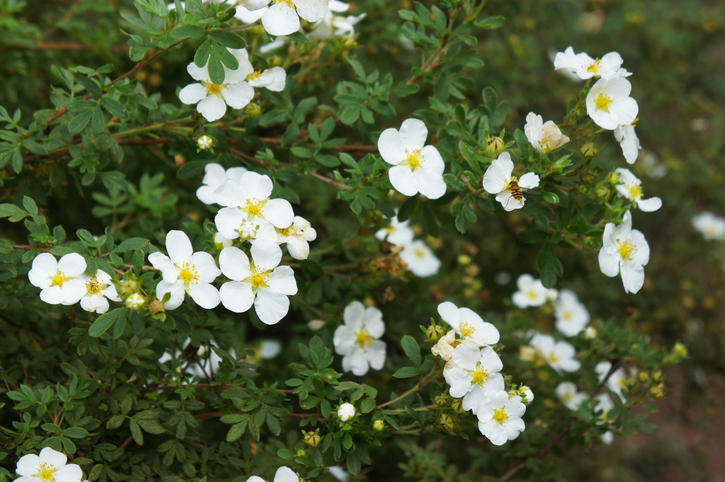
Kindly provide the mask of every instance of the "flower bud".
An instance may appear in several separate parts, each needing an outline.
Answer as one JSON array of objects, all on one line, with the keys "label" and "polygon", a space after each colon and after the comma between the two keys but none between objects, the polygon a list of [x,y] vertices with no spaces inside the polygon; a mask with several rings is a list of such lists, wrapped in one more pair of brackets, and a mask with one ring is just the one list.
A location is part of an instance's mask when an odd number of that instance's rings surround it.
[{"label": "flower bud", "polygon": [[342,39],[342,44],[343,48],[347,50],[351,50],[356,48],[359,46],[358,45],[356,41],[353,37],[345,36]]},{"label": "flower bud", "polygon": [[653,398],[660,399],[664,397],[664,384],[659,384],[661,385],[651,387],[650,390],[650,394]]},{"label": "flower bud", "polygon": [[211,150],[213,146],[214,141],[213,138],[207,135],[203,135],[197,139],[197,143],[198,151],[203,150]]},{"label": "flower bud", "polygon": [[246,106],[245,111],[246,115],[252,118],[258,117],[260,114],[261,116],[262,110],[258,103],[250,103]]},{"label": "flower bud", "polygon": [[317,431],[311,431],[309,432],[303,432],[304,434],[304,443],[314,447],[318,445],[321,441],[321,437]]},{"label": "flower bud", "polygon": [[638,374],[638,378],[641,383],[645,383],[649,381],[649,374],[646,372],[641,372]]},{"label": "flower bud", "polygon": [[499,137],[489,137],[486,141],[486,150],[490,155],[495,155],[503,151],[505,147],[503,140]]},{"label": "flower bud", "polygon": [[673,349],[673,353],[679,357],[684,358],[688,355],[688,351],[686,346],[679,342],[677,342],[674,347]]},{"label": "flower bud", "polygon": [[138,290],[138,281],[131,279],[128,279],[120,281],[119,285],[122,295],[127,297],[134,294],[137,294]]},{"label": "flower bud", "polygon": [[434,401],[434,402],[437,406],[442,407],[446,406],[449,402],[450,398],[447,394],[443,393],[440,393],[435,396]]},{"label": "flower bud", "polygon": [[466,411],[462,406],[462,399],[453,399],[450,404],[452,409],[457,412],[460,413],[465,413]]},{"label": "flower bud", "polygon": [[154,300],[149,303],[148,304],[147,309],[151,315],[155,315],[166,312],[165,311],[165,310],[163,302],[159,300]]},{"label": "flower bud", "polygon": [[471,264],[472,260],[470,256],[466,254],[462,254],[458,256],[457,261],[461,266],[466,266],[470,264]]},{"label": "flower bud", "polygon": [[610,195],[610,191],[605,185],[601,184],[599,184],[595,189],[595,194],[600,200],[604,200],[608,199]]},{"label": "flower bud", "polygon": [[373,425],[374,430],[379,431],[380,431],[384,430],[385,426],[385,424],[383,420],[376,420]]},{"label": "flower bud", "polygon": [[452,417],[448,414],[441,414],[438,421],[443,427],[444,428],[449,431],[453,431],[454,425],[454,421]]},{"label": "flower bud", "polygon": [[268,59],[267,63],[269,67],[281,66],[284,62],[284,60],[278,55],[274,55]]},{"label": "flower bud", "polygon": [[519,388],[518,392],[521,397],[524,404],[529,405],[534,399],[534,395],[530,387],[526,386],[523,386]]},{"label": "flower bud", "polygon": [[125,304],[126,308],[130,309],[135,311],[140,309],[144,305],[145,301],[143,297],[137,292],[132,294],[125,299]]},{"label": "flower bud", "polygon": [[220,251],[226,247],[230,247],[233,243],[232,240],[225,237],[220,233],[216,233],[214,237],[214,243],[216,248]]},{"label": "flower bud", "polygon": [[324,320],[310,320],[312,321],[308,322],[308,326],[311,330],[316,331],[322,328],[327,324]]},{"label": "flower bud", "polygon": [[652,377],[655,382],[659,383],[663,381],[662,372],[658,370],[652,374]]},{"label": "flower bud", "polygon": [[338,409],[337,413],[338,417],[342,422],[346,422],[350,420],[355,416],[356,410],[352,404],[348,403],[343,403]]},{"label": "flower bud", "polygon": [[266,31],[262,25],[258,25],[253,27],[249,29],[249,32],[253,35],[261,35],[266,33]]},{"label": "flower bud", "polygon": [[594,143],[593,142],[589,142],[582,146],[580,150],[581,154],[585,157],[589,158],[594,157],[598,154],[598,149]]},{"label": "flower bud", "polygon": [[597,329],[592,326],[588,326],[584,331],[584,337],[591,340],[595,339],[598,335],[598,333]]},{"label": "flower bud", "polygon": [[295,457],[302,458],[306,457],[307,454],[305,450],[301,449],[298,449]]},{"label": "flower bud", "polygon": [[437,325],[430,325],[425,329],[425,333],[428,340],[432,341],[436,341],[444,334],[444,330],[442,326],[435,324]]}]

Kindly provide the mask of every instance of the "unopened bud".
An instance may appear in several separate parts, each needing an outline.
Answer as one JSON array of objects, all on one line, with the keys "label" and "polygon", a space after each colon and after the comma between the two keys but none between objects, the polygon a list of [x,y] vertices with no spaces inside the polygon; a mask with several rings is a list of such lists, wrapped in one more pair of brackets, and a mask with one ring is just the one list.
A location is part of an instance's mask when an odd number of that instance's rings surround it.
[{"label": "unopened bud", "polygon": [[504,150],[505,146],[503,140],[499,137],[489,137],[486,141],[486,150],[490,155],[495,155],[499,153]]},{"label": "unopened bud", "polygon": [[318,445],[321,441],[321,437],[317,431],[313,431],[309,432],[304,432],[304,443],[314,447]]},{"label": "unopened bud", "polygon": [[528,346],[521,346],[520,349],[520,354],[519,356],[522,361],[532,361],[534,358],[536,354],[536,350],[532,347]]},{"label": "unopened bud", "polygon": [[442,326],[438,325],[430,325],[425,329],[425,333],[428,340],[433,341],[437,341],[444,334],[444,330]]},{"label": "unopened bud", "polygon": [[220,233],[216,233],[214,237],[214,243],[216,248],[221,251],[224,248],[232,246],[233,242],[231,239],[225,237]]},{"label": "unopened bud", "polygon": [[616,172],[612,172],[607,176],[606,181],[610,184],[615,185],[619,183],[620,181],[620,177]]},{"label": "unopened bud", "polygon": [[461,266],[466,266],[470,264],[471,264],[472,260],[470,256],[466,254],[462,254],[458,256],[457,261]]},{"label": "unopened bud", "polygon": [[258,103],[251,103],[246,106],[245,111],[246,115],[252,118],[258,117],[260,114],[261,116],[262,110]]},{"label": "unopened bud", "polygon": [[450,398],[447,394],[443,393],[439,393],[441,394],[436,395],[434,399],[434,402],[437,406],[442,407],[446,406],[449,402]]},{"label": "unopened bud", "polygon": [[348,403],[343,403],[338,409],[337,413],[338,417],[342,422],[346,422],[350,420],[355,416],[356,410],[352,404]]},{"label": "unopened bud", "polygon": [[581,154],[585,157],[589,158],[594,157],[598,154],[598,149],[596,145],[592,142],[589,142],[582,146],[580,150]]},{"label": "unopened bud", "polygon": [[138,281],[131,279],[127,279],[119,282],[120,291],[122,295],[127,297],[132,295],[138,291]]},{"label": "unopened bud", "polygon": [[591,326],[588,326],[584,331],[584,337],[587,339],[594,339],[598,336],[598,332],[597,329]]},{"label": "unopened bud", "polygon": [[595,189],[595,195],[601,200],[605,200],[609,198],[610,194],[611,191],[605,185],[599,184]]},{"label": "unopened bud", "polygon": [[271,67],[281,66],[284,62],[283,58],[278,55],[274,55],[268,59],[267,62],[268,66]]},{"label": "unopened bud", "polygon": [[305,450],[301,449],[298,449],[295,457],[302,458],[306,457],[307,454]]},{"label": "unopened bud", "polygon": [[518,392],[521,397],[524,404],[529,405],[534,399],[534,395],[530,387],[526,386],[523,386],[519,388]]},{"label": "unopened bud", "polygon": [[140,309],[144,305],[145,301],[144,297],[137,292],[132,294],[125,299],[125,304],[126,308],[130,309],[135,311]]},{"label": "unopened bud", "polygon": [[348,36],[344,36],[342,39],[342,44],[343,48],[347,50],[351,50],[357,48],[358,44],[354,38]]},{"label": "unopened bud", "polygon": [[450,404],[452,409],[457,412],[460,413],[465,413],[466,411],[462,406],[462,399],[453,399]]},{"label": "unopened bud", "polygon": [[165,312],[165,308],[163,302],[159,300],[154,300],[149,303],[148,304],[147,308],[150,314],[152,315],[156,315]]},{"label": "unopened bud", "polygon": [[641,372],[638,374],[638,378],[641,383],[645,383],[649,381],[650,378],[648,373],[646,372]]},{"label": "unopened bud", "polygon": [[662,372],[658,370],[652,374],[652,377],[655,382],[659,383],[663,381]]},{"label": "unopened bud", "polygon": [[688,351],[686,346],[679,342],[677,342],[674,347],[673,349],[673,353],[679,357],[684,358],[688,355]]},{"label": "unopened bud", "polygon": [[211,150],[213,146],[214,141],[213,138],[207,135],[203,135],[197,139],[197,144],[198,150]]},{"label": "unopened bud", "polygon": [[385,426],[385,424],[383,420],[376,420],[373,424],[373,426],[374,430],[379,431],[380,431],[384,430]]},{"label": "unopened bud", "polygon": [[453,431],[454,425],[454,421],[452,417],[448,414],[441,414],[438,421],[442,427],[449,431]]},{"label": "unopened bud", "polygon": [[664,386],[665,385],[661,384],[657,386],[655,386],[650,388],[650,393],[653,398],[660,399],[664,397]]}]

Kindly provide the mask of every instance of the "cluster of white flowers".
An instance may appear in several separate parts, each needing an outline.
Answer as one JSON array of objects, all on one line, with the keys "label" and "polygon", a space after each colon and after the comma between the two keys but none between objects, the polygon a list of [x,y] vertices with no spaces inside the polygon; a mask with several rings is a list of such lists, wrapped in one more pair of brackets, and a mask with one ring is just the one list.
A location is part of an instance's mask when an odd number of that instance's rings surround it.
[{"label": "cluster of white flowers", "polygon": [[330,11],[328,0],[294,0],[276,1],[269,7],[270,0],[238,0],[239,5],[249,11],[258,13],[266,32],[273,36],[288,35],[298,31],[301,27],[300,18],[312,22],[321,21]]},{"label": "cluster of white flowers", "polygon": [[351,7],[350,4],[336,0],[329,0],[329,11],[322,20],[320,20],[313,26],[313,30],[309,33],[308,37],[313,39],[322,40],[329,39],[334,36],[342,37],[343,36],[354,36],[355,32],[354,27],[367,15],[364,13],[356,16],[352,15],[345,16],[341,15],[349,11]]},{"label": "cluster of white flowers", "polygon": [[438,341],[431,351],[435,355],[445,360],[444,377],[450,387],[449,392],[451,397],[462,398],[462,407],[478,416],[479,431],[495,445],[503,445],[506,441],[515,439],[526,428],[522,417],[526,410],[526,405],[533,400],[533,394],[528,387],[506,392],[502,373],[503,365],[493,346],[499,341],[500,335],[497,329],[468,308],[459,308],[451,302],[443,302],[438,307],[438,312],[441,317],[452,329]]},{"label": "cluster of white flowers", "polygon": [[393,245],[402,247],[399,256],[406,263],[407,269],[417,276],[422,277],[427,277],[437,274],[441,266],[441,262],[435,255],[432,249],[422,240],[414,240],[415,234],[408,221],[403,222],[399,222],[396,216],[391,218],[388,227],[380,229],[375,233],[375,237],[379,240],[388,242]]},{"label": "cluster of white flowers", "polygon": [[120,302],[121,300],[112,281],[112,277],[106,272],[98,269],[92,277],[84,273],[87,267],[84,257],[76,253],[70,253],[65,255],[58,260],[51,253],[42,253],[34,258],[31,269],[28,273],[29,282],[40,289],[40,299],[49,304],[73,305],[79,301],[83,310],[103,314],[110,308],[109,300]]},{"label": "cluster of white flowers", "polygon": [[543,334],[531,331],[530,335],[531,337],[529,342],[536,355],[542,359],[551,367],[559,373],[564,372],[572,373],[578,371],[581,367],[581,362],[575,359],[576,355],[576,350],[572,344],[562,340],[558,341],[551,335]]},{"label": "cluster of white flowers", "polygon": [[179,98],[184,104],[197,106],[197,110],[206,120],[210,122],[220,119],[226,112],[227,106],[236,109],[244,108],[254,98],[254,87],[260,88],[264,87],[273,91],[283,91],[286,81],[286,72],[280,67],[274,67],[263,72],[255,71],[250,61],[246,49],[227,49],[239,63],[237,69],[232,70],[223,65],[225,75],[223,83],[218,85],[212,82],[208,69],[208,62],[202,67],[198,67],[194,62],[188,63],[187,70],[190,76],[199,82],[185,86],[179,93]]},{"label": "cluster of white flowers", "polygon": [[710,212],[704,212],[697,215],[692,219],[692,223],[695,229],[701,233],[706,240],[725,240],[725,218],[717,216]]},{"label": "cluster of white flowers", "polygon": [[39,455],[31,454],[25,455],[19,459],[17,463],[16,472],[19,476],[15,481],[24,482],[81,482],[83,478],[83,473],[79,465],[75,464],[67,464],[67,456],[49,447],[41,449]]},{"label": "cluster of white flowers", "polygon": [[384,161],[393,166],[388,173],[391,184],[399,192],[407,196],[414,196],[419,193],[424,195],[430,199],[439,199],[446,191],[446,185],[443,179],[444,162],[436,147],[425,144],[428,134],[427,126],[421,120],[411,118],[404,121],[399,129],[389,128],[382,132],[378,140],[378,147],[380,154]]},{"label": "cluster of white flowers", "polygon": [[365,307],[360,301],[355,301],[344,309],[343,316],[343,324],[336,329],[333,338],[333,342],[336,353],[343,356],[342,365],[344,372],[352,371],[355,376],[364,376],[370,369],[379,370],[383,367],[386,356],[386,344],[379,339],[384,334],[385,325],[382,319],[382,312],[374,307]]},{"label": "cluster of white flowers", "polygon": [[616,139],[620,144],[625,158],[630,165],[636,161],[641,147],[633,126],[637,120],[638,106],[636,101],[629,96],[631,89],[631,84],[625,77],[632,75],[621,67],[623,60],[619,53],[611,52],[605,55],[600,59],[594,59],[585,53],[575,54],[572,47],[568,47],[564,52],[558,52],[555,57],[554,64],[556,70],[562,69],[568,71],[582,79],[600,78],[589,91],[586,100],[587,112],[594,122],[604,129],[613,130]]}]

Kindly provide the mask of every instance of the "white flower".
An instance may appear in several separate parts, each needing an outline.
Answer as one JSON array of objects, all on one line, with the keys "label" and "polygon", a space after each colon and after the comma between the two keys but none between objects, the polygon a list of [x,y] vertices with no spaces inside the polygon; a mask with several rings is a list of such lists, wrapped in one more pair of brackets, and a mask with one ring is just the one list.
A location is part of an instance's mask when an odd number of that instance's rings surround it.
[{"label": "white flower", "polygon": [[558,52],[555,57],[554,64],[556,70],[565,69],[577,75],[582,79],[588,79],[592,77],[601,77],[605,79],[628,76],[632,74],[621,68],[623,60],[620,54],[616,52],[610,52],[600,59],[593,59],[588,54],[584,53],[575,54],[572,47],[568,47],[564,52]]},{"label": "white flower", "polygon": [[288,227],[284,229],[276,228],[277,236],[277,242],[281,244],[286,243],[289,254],[294,258],[300,260],[304,260],[308,258],[310,250],[308,242],[316,240],[317,235],[316,231],[307,220],[299,216],[295,216],[292,224]]},{"label": "white flower", "polygon": [[564,371],[567,372],[575,372],[579,370],[582,363],[574,359],[576,352],[575,348],[569,343],[565,341],[560,341],[556,342],[552,336],[543,334],[535,334],[530,341],[530,345],[540,351],[541,354],[548,364],[558,372]]},{"label": "white flower", "polygon": [[506,392],[502,390],[488,392],[478,408],[479,431],[495,445],[500,446],[506,443],[507,441],[516,439],[520,433],[524,431],[525,424],[521,417],[525,414],[526,408],[520,396],[515,396],[510,398]]},{"label": "white flower", "polygon": [[101,314],[106,312],[109,308],[109,304],[108,299],[118,302],[121,301],[111,280],[111,276],[107,273],[101,270],[97,270],[96,275],[90,277],[84,274],[78,279],[82,279],[86,288],[86,292],[80,301],[81,306],[85,311],[98,313]]},{"label": "white flower", "polygon": [[529,307],[540,307],[548,301],[549,290],[544,287],[540,279],[535,279],[529,274],[521,274],[517,280],[518,291],[513,294],[512,300],[515,306],[522,309]]},{"label": "white flower", "polygon": [[705,239],[710,240],[725,240],[725,218],[717,216],[709,212],[704,212],[695,216],[692,221],[693,227],[702,234]]},{"label": "white flower", "polygon": [[[215,218],[218,231],[227,238],[258,239],[257,231],[265,225],[270,224],[278,228],[288,228],[293,222],[294,215],[291,204],[283,199],[270,199],[273,187],[272,181],[268,176],[249,171],[243,174],[238,181],[228,180],[214,192],[215,201],[222,206],[226,206],[219,211]],[[277,236],[272,228],[270,235],[276,240]]]},{"label": "white flower", "polygon": [[428,133],[426,125],[418,119],[407,119],[402,124],[400,130],[389,128],[382,132],[378,140],[378,147],[380,154],[384,161],[394,166],[389,171],[389,179],[395,189],[406,196],[413,196],[420,193],[431,199],[439,199],[446,191],[446,185],[443,179],[444,161],[435,146],[424,146]]},{"label": "white flower", "polygon": [[567,337],[575,336],[583,330],[590,321],[590,315],[587,309],[578,299],[577,295],[573,291],[566,289],[562,289],[558,300],[554,303],[556,322],[556,328]]},{"label": "white flower", "polygon": [[125,304],[126,308],[130,309],[135,311],[140,309],[144,305],[145,301],[144,297],[138,293],[134,293],[125,299]]},{"label": "white flower", "polygon": [[282,344],[277,340],[263,340],[260,344],[258,348],[259,357],[264,360],[273,359],[277,357],[281,353],[282,349]]},{"label": "white flower", "polygon": [[355,376],[365,376],[369,368],[380,370],[384,365],[386,354],[386,346],[384,342],[379,340],[385,330],[385,325],[382,319],[382,314],[380,310],[374,307],[365,307],[360,301],[356,301],[344,308],[343,317],[344,324],[339,326],[334,333],[333,342],[336,353],[343,356],[342,363],[344,372],[352,371]]},{"label": "white flower", "polygon": [[196,304],[205,309],[212,309],[219,304],[220,299],[218,290],[211,284],[221,273],[212,256],[205,252],[194,252],[188,236],[183,231],[173,230],[167,234],[165,243],[169,257],[159,252],[151,253],[148,257],[149,261],[155,268],[160,270],[163,278],[156,287],[157,299],[161,300],[167,292],[172,296],[163,306],[168,310],[177,309],[183,301],[186,293],[190,295]]},{"label": "white flower", "polygon": [[412,242],[415,235],[413,230],[409,225],[409,221],[399,222],[397,216],[390,219],[390,224],[385,228],[380,229],[375,233],[375,237],[379,240],[385,240],[391,244],[398,246],[403,246]]},{"label": "white flower", "polygon": [[639,231],[632,228],[632,219],[631,214],[628,210],[623,217],[623,222],[618,227],[613,223],[607,223],[603,235],[603,246],[600,250],[598,258],[602,273],[610,277],[614,277],[621,272],[625,292],[637,293],[644,284],[644,266],[648,263],[650,252],[649,246],[643,234]]},{"label": "white flower", "polygon": [[344,482],[350,478],[349,474],[342,466],[338,465],[336,466],[329,467],[329,474],[336,478],[338,480]]},{"label": "white flower", "polygon": [[477,314],[468,308],[459,308],[451,302],[443,302],[438,305],[437,310],[442,319],[464,338],[472,341],[481,347],[498,343],[500,336],[499,332],[494,325],[485,321]]},{"label": "white flower", "polygon": [[86,294],[86,288],[82,276],[87,266],[84,258],[76,253],[70,253],[62,256],[58,262],[51,253],[42,253],[34,258],[31,270],[27,273],[30,283],[41,289],[40,299],[49,304],[56,304],[71,305],[77,303]]},{"label": "white flower", "polygon": [[264,87],[271,91],[280,92],[284,90],[286,81],[286,72],[282,67],[276,66],[262,72],[256,71],[246,77],[246,81],[253,87],[261,88]]},{"label": "white flower", "polygon": [[199,200],[208,205],[215,204],[214,191],[228,180],[234,181],[238,182],[241,177],[248,170],[243,167],[233,167],[226,170],[220,165],[216,163],[209,163],[204,167],[205,174],[202,180],[202,186],[197,189],[196,194]]},{"label": "white flower", "polygon": [[613,78],[609,80],[603,79],[596,82],[586,97],[587,113],[597,125],[608,130],[613,130],[622,125],[629,125],[636,121],[638,110],[638,104],[633,98],[629,97],[631,90],[631,85],[629,81],[623,78]]},{"label": "white flower", "polygon": [[614,129],[614,134],[615,138],[619,143],[627,163],[632,164],[636,161],[641,147],[640,143],[635,131],[634,123],[626,125],[620,125]]},{"label": "white flower", "polygon": [[472,410],[474,414],[478,411],[486,391],[504,390],[504,380],[500,372],[504,366],[492,347],[488,346],[481,349],[476,342],[464,340],[455,348],[452,358],[447,363],[444,369],[444,378],[450,386],[450,396],[456,398],[463,398],[462,407],[466,410]]},{"label": "white flower", "polygon": [[213,138],[207,135],[203,135],[197,139],[197,145],[200,150],[207,150],[212,148],[213,146]]},{"label": "white flower", "polygon": [[522,386],[518,391],[521,395],[523,403],[526,405],[528,405],[533,402],[534,398],[534,395],[530,387],[526,386]]},{"label": "white flower", "polygon": [[[620,367],[615,370],[609,377],[606,382],[609,389],[617,394],[621,399],[626,399],[624,392],[628,389],[626,382],[627,382],[627,375],[624,369]],[[595,371],[597,374],[600,382],[602,382],[612,368],[611,362],[607,361],[601,361],[595,367]]]},{"label": "white flower", "polygon": [[618,168],[614,171],[619,177],[619,183],[615,187],[620,197],[628,198],[636,207],[645,212],[650,212],[657,211],[662,205],[662,200],[658,197],[654,197],[647,199],[642,199],[643,195],[643,191],[641,185],[641,180],[634,175],[629,169],[623,168]]},{"label": "white flower", "polygon": [[537,151],[544,153],[548,153],[562,146],[570,141],[569,137],[562,134],[559,128],[554,122],[550,120],[545,123],[540,115],[530,112],[526,118],[526,123],[524,129],[525,134],[528,140]]},{"label": "white flower", "polygon": [[432,250],[421,240],[416,240],[403,246],[404,249],[399,253],[400,258],[407,264],[407,269],[417,276],[422,277],[426,277],[437,274],[440,268],[441,264],[440,260],[436,257]]},{"label": "white flower", "polygon": [[313,31],[308,34],[308,37],[319,40],[329,39],[333,36],[354,36],[355,33],[354,26],[362,20],[367,15],[364,13],[358,16],[351,15],[346,17],[334,14],[347,12],[351,8],[349,4],[336,0],[330,0],[329,4],[330,12],[321,20],[314,25]]},{"label": "white flower", "polygon": [[261,8],[255,10],[251,10],[240,5],[237,5],[234,17],[242,22],[246,24],[251,24],[256,22],[262,18],[269,8],[265,6]]},{"label": "white flower", "polygon": [[39,455],[31,454],[25,455],[18,460],[17,465],[16,472],[20,477],[14,480],[21,482],[80,482],[83,476],[80,466],[73,464],[66,464],[67,460],[67,456],[49,447],[41,449]]},{"label": "white flower", "polygon": [[431,349],[431,351],[434,355],[439,356],[444,360],[447,361],[451,360],[454,352],[454,348],[453,344],[455,340],[455,330],[450,330],[447,334],[441,337],[438,341]]},{"label": "white flower", "polygon": [[208,64],[200,68],[193,62],[187,65],[187,70],[191,77],[200,82],[188,85],[179,92],[181,102],[188,105],[197,104],[197,109],[207,121],[211,122],[219,119],[225,115],[227,105],[235,109],[240,109],[246,106],[254,96],[254,90],[244,79],[255,70],[247,58],[246,49],[227,49],[237,60],[240,66],[235,70],[231,70],[224,66],[225,76],[223,84],[216,84],[212,82],[208,71]]},{"label": "white flower", "polygon": [[356,410],[352,404],[348,403],[343,403],[338,409],[337,413],[338,417],[342,422],[346,422],[351,419],[355,416]]},{"label": "white flower", "polygon": [[227,247],[221,253],[219,259],[222,272],[232,281],[224,283],[220,289],[221,302],[228,309],[236,313],[246,312],[254,303],[255,311],[262,322],[269,325],[278,323],[288,312],[290,303],[288,296],[297,294],[297,287],[292,268],[288,266],[278,266],[282,256],[281,252],[276,244],[256,243],[251,246],[252,263],[245,253],[236,247]]},{"label": "white flower", "polygon": [[[286,466],[282,466],[275,472],[274,482],[299,482],[300,479],[296,473]],[[257,476],[253,476],[246,480],[249,482],[266,482],[261,477]]]},{"label": "white flower", "polygon": [[513,162],[508,152],[503,152],[493,161],[491,165],[486,171],[484,175],[482,184],[484,189],[491,194],[496,194],[495,199],[502,204],[505,211],[509,211],[522,208],[526,202],[521,190],[536,188],[539,184],[539,176],[533,173],[528,173],[522,176],[520,180],[515,176],[512,175],[514,166]]},{"label": "white flower", "polygon": [[[272,36],[288,35],[300,30],[300,18],[311,22],[315,22],[323,18],[329,12],[328,0],[288,0],[276,1],[268,8],[262,17],[262,24],[267,32]],[[269,0],[238,0],[241,6],[251,11],[259,10],[269,4]]]},{"label": "white flower", "polygon": [[575,384],[567,381],[568,382],[563,382],[558,385],[555,391],[556,394],[562,401],[567,408],[574,411],[578,410],[581,403],[589,397],[585,392],[579,392]]}]

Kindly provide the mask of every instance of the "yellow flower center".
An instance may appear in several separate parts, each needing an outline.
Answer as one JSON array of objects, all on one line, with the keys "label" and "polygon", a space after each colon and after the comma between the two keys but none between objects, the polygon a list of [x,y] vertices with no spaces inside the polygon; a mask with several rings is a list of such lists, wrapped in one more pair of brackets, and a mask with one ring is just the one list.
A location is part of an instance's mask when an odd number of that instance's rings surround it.
[{"label": "yellow flower center", "polygon": [[363,329],[356,334],[355,344],[362,348],[366,348],[371,345],[375,338],[369,334],[368,330]]},{"label": "yellow flower center", "polygon": [[705,227],[704,231],[707,236],[713,237],[717,235],[717,230],[714,226],[710,225],[710,226]]},{"label": "yellow flower center", "polygon": [[421,248],[415,248],[413,252],[416,257],[421,259],[425,257],[425,251]]},{"label": "yellow flower center", "polygon": [[267,288],[269,279],[269,271],[258,271],[256,267],[253,262],[250,264],[251,272],[250,277],[243,281],[249,282],[252,286],[253,292],[256,294],[260,288]]},{"label": "yellow flower center", "polygon": [[629,199],[630,201],[634,201],[638,198],[642,196],[643,192],[641,188],[641,184],[639,183],[634,183],[627,186],[627,187],[629,191]]},{"label": "yellow flower center", "polygon": [[274,0],[275,5],[276,4],[279,3],[283,3],[287,4],[290,8],[294,10],[295,8],[295,6],[292,0]]},{"label": "yellow flower center", "polygon": [[264,201],[260,201],[255,198],[253,198],[246,201],[246,205],[245,210],[251,217],[255,217],[260,215],[264,206],[267,203]]},{"label": "yellow flower center", "polygon": [[87,292],[92,295],[96,295],[100,293],[107,286],[98,282],[96,276],[92,276],[86,284]]},{"label": "yellow flower center", "polygon": [[597,75],[600,74],[601,61],[600,59],[596,59],[586,68],[587,72]]},{"label": "yellow flower center", "polygon": [[548,360],[552,363],[557,363],[560,359],[556,353],[553,352],[548,355]]},{"label": "yellow flower center", "polygon": [[627,240],[620,244],[617,250],[618,254],[625,260],[632,260],[633,256],[637,251],[636,247],[631,241]]},{"label": "yellow flower center", "polygon": [[54,465],[46,463],[41,463],[39,467],[38,474],[34,477],[36,477],[43,481],[51,482],[55,481],[54,475],[57,471]]},{"label": "yellow flower center", "polygon": [[624,377],[620,377],[616,382],[619,387],[622,388],[627,388],[626,382],[626,378]]},{"label": "yellow flower center", "polygon": [[419,150],[408,151],[406,162],[410,167],[412,171],[416,171],[417,169],[421,167],[423,159]]},{"label": "yellow flower center", "polygon": [[62,271],[57,271],[55,275],[51,278],[51,286],[57,286],[62,287],[65,282],[69,280],[68,279]]},{"label": "yellow flower center", "polygon": [[289,237],[294,234],[294,230],[292,226],[290,226],[290,227],[282,229],[276,228],[276,230],[280,235],[285,237]]},{"label": "yellow flower center", "polygon": [[480,362],[477,362],[476,368],[471,372],[472,378],[473,383],[478,384],[476,385],[483,386],[489,380],[490,376],[488,371],[482,366]]},{"label": "yellow flower center", "polygon": [[504,409],[503,408],[495,411],[494,414],[493,419],[497,422],[501,424],[504,424],[509,417],[508,416]]},{"label": "yellow flower center", "polygon": [[608,94],[600,93],[597,97],[595,101],[596,108],[599,110],[609,111],[609,106],[614,102]]},{"label": "yellow flower center", "polygon": [[261,71],[255,71],[247,76],[245,79],[245,81],[255,80],[256,79],[260,77],[261,73]]},{"label": "yellow flower center", "polygon": [[573,317],[571,311],[565,311],[562,313],[562,317],[564,320],[571,321]]},{"label": "yellow flower center", "polygon": [[533,290],[529,290],[527,293],[528,298],[533,299],[531,300],[538,298],[538,296],[537,292]]},{"label": "yellow flower center", "polygon": [[466,337],[470,337],[475,331],[474,327],[467,323],[464,323],[459,326],[459,330],[462,336]]},{"label": "yellow flower center", "polygon": [[185,262],[182,267],[179,271],[179,277],[184,283],[186,286],[190,283],[196,283],[199,277],[196,271],[195,265],[191,265],[189,262]]},{"label": "yellow flower center", "polygon": [[221,93],[224,88],[224,84],[221,85],[211,82],[201,81],[202,85],[206,88],[208,96],[209,95],[216,95],[220,97],[221,97]]},{"label": "yellow flower center", "polygon": [[569,393],[565,393],[563,396],[563,398],[567,401],[571,401],[572,397],[573,396]]}]

